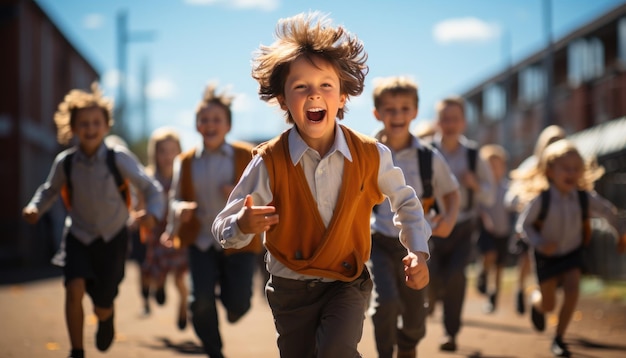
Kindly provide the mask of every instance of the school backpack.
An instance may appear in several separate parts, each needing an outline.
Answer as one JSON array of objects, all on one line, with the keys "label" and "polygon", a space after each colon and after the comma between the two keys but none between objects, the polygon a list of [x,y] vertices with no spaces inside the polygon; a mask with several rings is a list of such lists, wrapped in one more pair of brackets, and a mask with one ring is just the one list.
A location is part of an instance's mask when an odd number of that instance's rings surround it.
[{"label": "school backpack", "polygon": [[[468,167],[470,171],[475,173],[477,164],[478,149],[473,146],[466,146],[467,152]],[[472,209],[473,203],[473,190],[468,189],[467,210]],[[431,144],[435,147],[437,146],[434,143]],[[420,171],[422,170],[420,165]],[[422,161],[420,157],[420,162]]]},{"label": "school backpack", "polygon": [[[109,170],[113,176],[122,200],[126,204],[127,208],[131,208],[131,197],[128,180],[123,178],[115,162],[115,151],[111,148],[107,148],[106,163]],[[61,191],[61,196],[67,210],[71,210],[72,188],[71,173],[73,157],[77,151],[73,150],[63,159],[63,168],[66,178],[66,182]]]},{"label": "school backpack", "polygon": [[[586,192],[582,190],[577,190],[579,202],[581,208],[583,237],[583,245],[588,245],[591,238],[591,224],[589,214],[589,199]],[[541,229],[544,221],[545,221],[550,203],[550,190],[543,190],[540,195],[541,205],[539,214],[536,220],[534,221],[533,226],[538,233]]]},{"label": "school backpack", "polygon": [[418,161],[422,186],[422,196],[421,200],[424,211],[424,213],[429,213],[432,208],[435,212],[439,211],[435,198],[432,182],[433,173],[432,166],[432,160],[433,152],[431,147],[423,144],[418,150]]}]

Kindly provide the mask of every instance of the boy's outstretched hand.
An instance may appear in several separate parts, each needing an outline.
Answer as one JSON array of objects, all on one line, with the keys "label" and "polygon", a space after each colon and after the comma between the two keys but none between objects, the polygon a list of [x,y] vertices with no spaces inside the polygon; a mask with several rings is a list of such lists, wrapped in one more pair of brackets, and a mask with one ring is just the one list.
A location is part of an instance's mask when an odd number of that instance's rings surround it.
[{"label": "boy's outstretched hand", "polygon": [[426,257],[424,253],[419,252],[417,253],[410,252],[403,259],[406,281],[406,285],[411,288],[418,290],[424,288],[429,282],[429,271],[428,267],[426,263]]},{"label": "boy's outstretched hand", "polygon": [[245,199],[244,205],[238,214],[237,223],[242,233],[247,234],[258,234],[270,229],[271,225],[276,225],[279,221],[278,214],[275,214],[275,207],[271,206],[254,206],[252,195],[247,195]]}]

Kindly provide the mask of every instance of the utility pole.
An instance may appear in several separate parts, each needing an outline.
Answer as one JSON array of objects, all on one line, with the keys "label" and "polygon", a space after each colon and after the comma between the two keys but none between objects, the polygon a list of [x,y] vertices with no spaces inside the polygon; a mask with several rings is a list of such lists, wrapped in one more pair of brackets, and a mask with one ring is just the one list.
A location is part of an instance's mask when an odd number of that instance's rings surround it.
[{"label": "utility pole", "polygon": [[117,17],[117,52],[118,82],[118,93],[115,105],[115,116],[117,132],[124,138],[126,138],[129,123],[126,115],[127,105],[127,62],[128,58],[127,54],[128,48],[128,44],[131,42],[150,41],[154,39],[154,31],[133,32],[129,32],[128,27],[128,20],[127,11],[123,9],[118,12]]},{"label": "utility pole", "polygon": [[553,46],[552,33],[552,17],[551,0],[543,0],[543,14],[544,32],[547,42],[543,64],[545,74],[546,86],[544,109],[544,128],[553,124],[553,95],[554,87],[553,83],[554,71]]}]

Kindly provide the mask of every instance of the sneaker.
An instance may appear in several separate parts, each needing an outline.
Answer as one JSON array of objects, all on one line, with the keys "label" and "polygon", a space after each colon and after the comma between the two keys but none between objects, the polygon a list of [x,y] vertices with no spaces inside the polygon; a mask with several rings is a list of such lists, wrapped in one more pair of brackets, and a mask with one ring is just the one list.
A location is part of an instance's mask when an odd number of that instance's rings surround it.
[{"label": "sneaker", "polygon": [[560,357],[570,357],[571,355],[570,351],[568,350],[567,345],[563,342],[562,338],[557,336],[554,339],[551,346],[551,351],[555,356]]},{"label": "sneaker", "polygon": [[477,281],[476,286],[478,291],[482,294],[486,294],[487,290],[486,285],[486,274],[485,272],[481,272],[477,277]]},{"label": "sneaker", "polygon": [[516,309],[518,313],[518,314],[522,315],[525,313],[525,309],[524,294],[523,290],[519,290],[517,293],[516,302]]},{"label": "sneaker", "polygon": [[109,348],[113,341],[114,335],[114,318],[113,313],[109,318],[103,321],[98,321],[98,328],[96,334],[96,345],[99,350],[104,352]]},{"label": "sneaker", "polygon": [[187,318],[187,312],[186,308],[183,304],[180,308],[179,306],[179,312],[177,321],[177,325],[179,329],[181,331],[185,329],[187,324],[188,319]]},{"label": "sneaker", "polygon": [[155,293],[155,298],[156,302],[160,305],[164,305],[166,301],[166,296],[164,287],[161,287],[157,289]]},{"label": "sneaker", "polygon": [[244,315],[240,315],[231,311],[228,311],[227,314],[227,319],[229,323],[235,323]]},{"label": "sneaker", "polygon": [[68,358],[84,358],[84,350],[82,349],[72,349]]},{"label": "sneaker", "polygon": [[443,341],[440,345],[440,347],[439,347],[441,351],[454,352],[457,350],[457,346],[455,340],[455,338],[450,336],[446,336]]},{"label": "sneaker", "polygon": [[484,308],[484,312],[487,313],[493,313],[496,309],[496,303],[497,297],[496,293],[492,293],[489,295],[489,299],[488,301],[485,305]]},{"label": "sneaker", "polygon": [[541,312],[536,309],[535,305],[531,306],[531,319],[533,326],[536,330],[541,332],[544,331],[545,327],[545,315]]}]

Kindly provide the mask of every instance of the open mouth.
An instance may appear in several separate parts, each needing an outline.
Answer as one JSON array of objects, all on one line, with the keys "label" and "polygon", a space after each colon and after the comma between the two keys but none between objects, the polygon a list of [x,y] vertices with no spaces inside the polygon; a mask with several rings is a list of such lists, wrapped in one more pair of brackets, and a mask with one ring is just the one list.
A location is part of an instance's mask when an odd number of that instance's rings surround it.
[{"label": "open mouth", "polygon": [[308,120],[315,122],[318,122],[323,120],[326,115],[326,110],[318,108],[314,108],[316,109],[311,109],[306,111],[306,115]]}]

